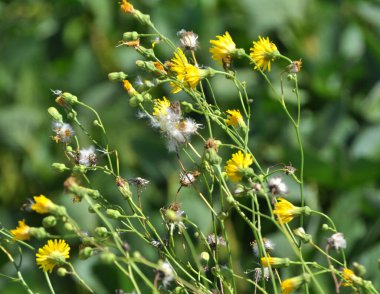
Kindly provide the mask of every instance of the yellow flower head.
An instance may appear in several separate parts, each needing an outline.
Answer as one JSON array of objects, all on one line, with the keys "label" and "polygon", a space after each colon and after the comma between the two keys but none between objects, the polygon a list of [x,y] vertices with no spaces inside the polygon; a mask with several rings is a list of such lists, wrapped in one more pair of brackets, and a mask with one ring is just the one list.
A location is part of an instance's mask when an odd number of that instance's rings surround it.
[{"label": "yellow flower head", "polygon": [[303,208],[294,206],[294,205],[285,199],[281,197],[280,197],[275,205],[273,212],[276,215],[279,222],[285,224],[291,221],[294,217],[296,215],[302,214],[303,210]]},{"label": "yellow flower head", "polygon": [[290,260],[287,258],[281,258],[273,257],[267,256],[269,257],[262,257],[261,259],[261,263],[263,266],[264,267],[269,267],[269,266],[278,268],[279,267],[285,267],[289,266]]},{"label": "yellow flower head", "polygon": [[268,37],[266,39],[259,36],[259,41],[255,42],[253,42],[253,47],[249,50],[251,50],[250,56],[254,61],[256,65],[255,64],[255,69],[259,68],[263,71],[265,71],[268,67],[268,71],[270,71],[271,60],[273,62],[279,53],[279,52],[275,44],[270,41]]},{"label": "yellow flower head", "polygon": [[171,106],[170,101],[165,97],[161,98],[163,99],[158,99],[154,100],[153,116],[160,117],[167,115],[168,108]]},{"label": "yellow flower head", "polygon": [[217,35],[217,40],[210,40],[210,42],[213,46],[209,50],[212,55],[212,58],[222,63],[225,62],[230,59],[232,54],[233,55],[236,51],[236,46],[228,32],[224,32],[226,33],[222,36]]},{"label": "yellow flower head", "polygon": [[[176,75],[177,80],[185,85],[185,87],[188,87],[192,89],[195,89],[201,78],[205,77],[205,73],[199,69],[195,66],[189,63],[187,59],[182,50],[178,48],[177,52],[174,53],[174,57],[171,61],[171,69]],[[170,83],[173,88],[172,92],[175,93],[181,91],[181,87],[176,83],[172,82]]]},{"label": "yellow flower head", "polygon": [[363,279],[355,274],[353,271],[347,268],[344,268],[343,271],[343,286],[349,287],[355,285],[363,286]]},{"label": "yellow flower head", "polygon": [[63,240],[58,240],[48,240],[47,244],[40,248],[36,254],[36,261],[40,268],[45,272],[51,273],[55,266],[63,265],[65,261],[69,258],[69,254],[70,248],[68,244]]},{"label": "yellow flower head", "polygon": [[228,124],[226,125],[235,126],[239,125],[243,127],[245,126],[245,124],[243,118],[239,110],[227,110],[227,119],[224,121]]},{"label": "yellow flower head", "polygon": [[134,8],[132,4],[131,4],[127,1],[126,0],[122,0],[122,2],[120,4],[121,9],[125,15],[127,13],[132,13],[134,12]]},{"label": "yellow flower head", "polygon": [[283,281],[282,281],[281,285],[281,289],[283,294],[288,294],[295,290],[301,286],[303,282],[303,278],[302,276],[298,276],[296,277],[290,278]]},{"label": "yellow flower head", "polygon": [[56,205],[49,199],[43,195],[39,195],[41,196],[33,196],[35,203],[31,205],[31,209],[41,214],[49,213]]},{"label": "yellow flower head", "polygon": [[18,221],[18,225],[16,228],[16,229],[11,230],[12,236],[13,234],[13,239],[18,240],[29,240],[30,238],[30,228],[29,226],[25,224],[25,220],[20,220],[22,221]]},{"label": "yellow flower head", "polygon": [[245,170],[253,163],[253,157],[249,154],[245,154],[240,151],[237,151],[239,152],[233,154],[231,159],[227,161],[227,165],[225,166],[225,170],[227,174],[228,178],[230,178],[233,182],[237,182],[239,181],[243,178]]},{"label": "yellow flower head", "polygon": [[124,88],[128,93],[129,96],[132,97],[138,94],[138,93],[134,88],[131,83],[127,80],[124,80],[123,83]]}]

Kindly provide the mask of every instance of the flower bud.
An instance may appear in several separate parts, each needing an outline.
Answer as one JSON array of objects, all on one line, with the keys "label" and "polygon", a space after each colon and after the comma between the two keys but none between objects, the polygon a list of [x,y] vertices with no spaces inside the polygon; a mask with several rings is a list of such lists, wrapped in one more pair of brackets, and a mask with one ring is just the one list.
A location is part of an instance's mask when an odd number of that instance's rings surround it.
[{"label": "flower bud", "polygon": [[65,92],[60,96],[63,101],[68,104],[72,105],[77,103],[78,102],[78,98],[70,93],[66,92]]},{"label": "flower bud", "polygon": [[85,247],[79,251],[79,257],[81,260],[85,260],[92,256],[94,252],[92,247],[89,247],[87,246]]},{"label": "flower bud", "polygon": [[88,207],[88,211],[91,213],[95,213],[95,209],[97,209],[97,210],[101,208],[101,205],[98,203],[94,204],[93,205]]},{"label": "flower bud", "polygon": [[305,230],[301,227],[298,228],[293,230],[294,235],[300,238],[300,240],[304,243],[308,243],[312,241],[312,236],[310,234],[306,234]]},{"label": "flower bud", "polygon": [[53,119],[58,122],[63,123],[63,119],[62,116],[55,107],[49,107],[48,110],[48,112]]},{"label": "flower bud", "polygon": [[120,177],[117,177],[116,180],[116,185],[117,185],[120,192],[125,198],[129,198],[132,197],[132,191],[131,193],[129,185],[127,181]]},{"label": "flower bud", "polygon": [[104,252],[100,255],[100,259],[103,263],[110,264],[111,264],[116,258],[115,254],[111,252]]},{"label": "flower bud", "polygon": [[207,263],[209,261],[210,257],[209,253],[204,251],[204,253],[203,251],[200,255],[201,260]]},{"label": "flower bud", "polygon": [[112,72],[108,74],[108,79],[113,82],[121,82],[127,78],[129,76],[123,72]]},{"label": "flower bud", "polygon": [[138,10],[134,10],[133,16],[138,20],[141,24],[149,26],[153,26],[153,25],[150,19],[150,16],[142,13]]},{"label": "flower bud", "polygon": [[193,104],[190,103],[186,101],[181,101],[181,110],[186,113],[192,112],[194,109]]},{"label": "flower bud", "polygon": [[43,217],[42,223],[45,228],[48,228],[53,227],[57,224],[57,220],[55,216],[49,215],[51,216],[48,216],[44,218]]},{"label": "flower bud", "polygon": [[98,227],[96,228],[95,229],[95,235],[100,238],[107,238],[108,236],[108,232],[107,228],[103,227]]},{"label": "flower bud", "polygon": [[131,107],[136,107],[144,101],[144,97],[140,94],[138,94],[130,98],[129,103]]},{"label": "flower bud", "polygon": [[67,221],[64,225],[64,228],[69,231],[74,231],[74,228],[72,224],[68,222]]},{"label": "flower bud", "polygon": [[106,211],[106,215],[111,218],[117,219],[123,216],[121,214],[118,210],[111,209],[107,209]]},{"label": "flower bud", "polygon": [[353,262],[353,266],[354,270],[359,276],[363,276],[365,275],[367,271],[365,266],[361,264],[360,264],[357,262]]},{"label": "flower bud", "polygon": [[134,31],[130,32],[125,32],[123,35],[123,41],[137,40],[139,37],[139,36],[138,32]]},{"label": "flower bud", "polygon": [[95,238],[93,237],[83,237],[82,240],[83,245],[88,246],[86,245],[91,245],[95,243]]},{"label": "flower bud", "polygon": [[70,169],[68,167],[67,168],[65,164],[61,163],[53,163],[52,166],[54,168],[60,172],[63,172]]},{"label": "flower bud", "polygon": [[62,277],[66,276],[68,272],[66,268],[63,267],[59,267],[57,270],[57,275],[61,277]]},{"label": "flower bud", "polygon": [[37,227],[30,227],[29,231],[29,235],[36,238],[37,239],[43,239],[48,237],[48,234],[43,227],[35,228]]}]

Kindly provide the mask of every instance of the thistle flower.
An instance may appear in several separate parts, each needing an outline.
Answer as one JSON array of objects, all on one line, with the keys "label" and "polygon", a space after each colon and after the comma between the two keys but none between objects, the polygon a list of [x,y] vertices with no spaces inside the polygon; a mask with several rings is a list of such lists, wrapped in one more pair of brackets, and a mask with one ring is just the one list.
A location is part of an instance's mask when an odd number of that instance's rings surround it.
[{"label": "thistle flower", "polygon": [[56,121],[54,121],[52,127],[53,132],[56,134],[53,138],[54,141],[58,143],[59,142],[65,143],[69,143],[74,135],[75,133],[73,129],[70,124]]},{"label": "thistle flower", "polygon": [[274,178],[270,178],[268,182],[268,186],[270,191],[273,195],[283,195],[289,192],[286,184],[283,181],[281,177],[272,177]]},{"label": "thistle flower", "polygon": [[217,36],[217,40],[210,40],[210,42],[213,46],[211,47],[209,51],[212,55],[213,59],[218,61],[221,63],[229,63],[231,59],[231,58],[236,52],[237,51],[236,46],[231,37],[229,33],[229,32],[226,31],[224,35],[220,36],[220,35]]},{"label": "thistle flower", "polygon": [[227,115],[227,119],[225,119],[226,124],[232,126],[236,127],[238,125],[242,127],[244,127],[246,126],[242,116],[239,110],[228,110],[225,112],[229,115]]},{"label": "thistle flower", "polygon": [[93,146],[89,146],[91,147],[80,149],[80,150],[76,158],[76,160],[77,164],[78,164],[88,167],[95,165],[96,165],[97,160],[97,156],[95,152],[95,148]]},{"label": "thistle flower", "polygon": [[13,236],[13,239],[18,240],[29,240],[31,236],[30,233],[30,228],[29,226],[25,224],[25,220],[21,220],[19,221],[18,222],[18,226],[14,229],[10,231]]},{"label": "thistle flower", "polygon": [[227,174],[228,178],[230,178],[233,182],[237,182],[242,180],[242,179],[245,174],[250,172],[249,166],[253,163],[253,157],[249,154],[244,154],[239,150],[238,152],[233,154],[231,159],[227,161],[227,165],[225,166],[225,170]]},{"label": "thistle flower", "polygon": [[127,1],[126,0],[122,0],[122,2],[120,4],[121,9],[124,14],[129,13],[133,13],[135,11],[133,5],[131,4]]},{"label": "thistle flower", "polygon": [[253,60],[255,62],[255,66],[254,69],[260,68],[264,72],[268,67],[268,71],[270,71],[271,62],[275,60],[275,59],[279,54],[279,52],[275,44],[270,41],[268,37],[266,39],[259,36],[259,41],[255,42],[253,42],[253,47],[249,50],[251,50],[250,56]]},{"label": "thistle flower", "polygon": [[36,256],[36,261],[40,268],[45,272],[51,273],[55,266],[62,266],[69,257],[69,253],[70,249],[69,245],[63,240],[54,240],[48,240],[47,244],[41,248],[40,247]]},{"label": "thistle flower", "polygon": [[177,31],[177,36],[181,37],[180,38],[181,47],[185,49],[186,50],[196,50],[198,47],[198,35],[194,33],[191,31],[187,31],[183,29],[178,32]]},{"label": "thistle flower", "polygon": [[51,200],[43,195],[39,195],[41,196],[35,196],[33,197],[35,202],[31,205],[31,209],[36,212],[41,214],[45,214],[51,212],[57,206]]},{"label": "thistle flower", "polygon": [[327,241],[329,245],[335,249],[335,250],[344,249],[346,248],[346,241],[344,237],[343,233],[338,232],[338,233],[333,234]]},{"label": "thistle flower", "polygon": [[306,206],[304,207],[299,207],[295,206],[284,198],[280,197],[279,199],[278,197],[278,202],[275,204],[273,212],[277,217],[278,222],[285,224],[289,222],[297,215],[306,214],[310,214],[310,208]]}]

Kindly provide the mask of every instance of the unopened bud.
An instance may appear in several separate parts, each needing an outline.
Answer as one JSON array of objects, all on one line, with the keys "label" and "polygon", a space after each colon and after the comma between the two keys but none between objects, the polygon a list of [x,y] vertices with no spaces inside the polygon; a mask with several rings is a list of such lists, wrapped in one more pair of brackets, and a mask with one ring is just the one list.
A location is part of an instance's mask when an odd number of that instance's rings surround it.
[{"label": "unopened bud", "polygon": [[139,37],[139,36],[138,32],[134,31],[130,32],[125,32],[123,35],[123,41],[137,40]]},{"label": "unopened bud", "polygon": [[66,276],[68,272],[66,268],[62,267],[61,267],[57,269],[57,275],[61,277],[62,277]]},{"label": "unopened bud", "polygon": [[35,237],[37,239],[43,239],[48,237],[48,234],[43,227],[35,228],[36,227],[31,227],[29,230],[29,232],[30,236]]},{"label": "unopened bud", "polygon": [[55,107],[49,107],[48,110],[48,112],[53,119],[58,122],[63,122],[63,120],[62,116]]},{"label": "unopened bud", "polygon": [[101,208],[101,205],[98,203],[94,204],[93,205],[88,207],[88,211],[91,213],[95,213],[96,212],[95,209],[97,209],[97,210]]},{"label": "unopened bud", "polygon": [[108,74],[108,79],[113,82],[121,82],[126,79],[127,79],[128,75],[123,72],[112,72]]},{"label": "unopened bud", "polygon": [[63,172],[70,169],[68,167],[67,168],[65,164],[61,163],[53,163],[52,166],[54,168],[60,172]]},{"label": "unopened bud", "polygon": [[79,257],[82,261],[83,260],[87,259],[93,255],[93,248],[91,247],[85,246],[87,247],[85,247],[79,251]]},{"label": "unopened bud", "polygon": [[45,228],[48,228],[53,227],[57,224],[57,220],[55,216],[49,215],[51,216],[48,216],[44,218],[43,217],[42,223]]},{"label": "unopened bud", "polygon": [[106,215],[111,218],[117,219],[123,216],[121,214],[118,210],[111,209],[107,209],[106,211]]},{"label": "unopened bud", "polygon": [[61,97],[63,101],[67,103],[72,105],[77,103],[78,102],[78,98],[72,94],[67,92],[65,92],[59,97]]},{"label": "unopened bud", "polygon": [[111,264],[116,258],[115,254],[111,252],[103,252],[100,256],[101,261],[107,264]]},{"label": "unopened bud", "polygon": [[96,228],[95,229],[95,235],[100,238],[104,238],[108,237],[108,232],[107,228],[103,227],[98,227]]}]

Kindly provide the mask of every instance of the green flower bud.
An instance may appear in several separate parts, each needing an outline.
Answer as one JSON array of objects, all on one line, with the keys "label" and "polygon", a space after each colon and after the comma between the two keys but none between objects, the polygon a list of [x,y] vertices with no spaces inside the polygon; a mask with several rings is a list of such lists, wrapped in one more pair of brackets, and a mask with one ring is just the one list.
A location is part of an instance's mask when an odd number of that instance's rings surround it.
[{"label": "green flower bud", "polygon": [[138,94],[130,98],[129,103],[131,107],[136,107],[144,101],[144,99],[142,95],[140,94]]},{"label": "green flower bud", "polygon": [[67,145],[66,148],[66,152],[73,152],[73,148],[69,145]]},{"label": "green flower bud", "polygon": [[52,216],[48,216],[44,218],[43,217],[42,223],[45,228],[48,228],[56,226],[57,222],[57,221],[56,217],[51,215]]},{"label": "green flower bud", "polygon": [[73,169],[73,171],[81,174],[85,174],[87,170],[87,167],[83,165],[75,165]]},{"label": "green flower bud", "polygon": [[74,228],[72,224],[68,222],[64,223],[64,228],[69,231],[74,231]]},{"label": "green flower bud", "polygon": [[121,82],[126,79],[127,79],[128,75],[123,72],[112,72],[108,74],[108,79],[113,82]]},{"label": "green flower bud", "polygon": [[181,108],[183,112],[188,113],[193,111],[194,109],[193,105],[190,103],[186,101],[181,101]]},{"label": "green flower bud", "polygon": [[92,256],[94,252],[92,247],[89,247],[87,246],[85,247],[79,251],[79,257],[81,260],[85,260]]},{"label": "green flower bud", "polygon": [[234,57],[240,59],[245,57],[245,50],[242,48],[237,48],[234,53],[233,56]]},{"label": "green flower bud", "polygon": [[83,245],[87,246],[90,245],[94,244],[95,242],[95,238],[93,237],[83,237],[82,240]]},{"label": "green flower bud", "polygon": [[48,237],[48,234],[43,227],[36,228],[34,227],[30,227],[29,232],[30,236],[35,237],[37,239],[43,239]]},{"label": "green flower bud", "polygon": [[354,270],[359,276],[363,276],[365,275],[367,271],[365,266],[360,264],[357,262],[353,262],[353,266]]},{"label": "green flower bud", "polygon": [[325,231],[331,230],[330,229],[330,228],[328,224],[323,224],[322,226],[322,230]]},{"label": "green flower bud", "polygon": [[67,211],[65,207],[63,206],[56,205],[56,206],[51,209],[50,212],[55,215],[60,216],[67,216]]},{"label": "green flower bud", "polygon": [[106,215],[111,218],[117,219],[123,216],[121,214],[118,210],[111,209],[107,209],[106,211]]},{"label": "green flower bud", "polygon": [[63,100],[63,101],[71,105],[76,104],[78,102],[78,98],[70,93],[66,92],[65,92],[60,96]]},{"label": "green flower bud", "polygon": [[111,264],[116,258],[115,254],[111,252],[104,252],[100,255],[100,259],[103,263],[110,264]]},{"label": "green flower bud", "polygon": [[141,259],[141,253],[139,251],[135,251],[134,253],[133,251],[133,257],[136,259]]},{"label": "green flower bud", "polygon": [[48,112],[50,115],[54,120],[62,123],[63,121],[62,115],[61,115],[55,107],[49,107],[48,110]]},{"label": "green flower bud", "polygon": [[170,209],[167,209],[165,212],[165,216],[168,221],[170,222],[174,222],[178,221],[177,214],[175,213],[176,212]]},{"label": "green flower bud", "polygon": [[222,161],[222,159],[218,154],[216,150],[211,148],[211,149],[206,150],[205,155],[205,160],[209,162],[212,165],[220,165]]},{"label": "green flower bud", "polygon": [[91,213],[95,213],[95,209],[99,210],[101,207],[102,206],[98,203],[94,204],[93,205],[88,207],[88,211]]},{"label": "green flower bud", "polygon": [[152,95],[149,93],[144,93],[143,95],[144,101],[152,101]]},{"label": "green flower bud", "polygon": [[133,32],[125,32],[123,35],[123,41],[137,40],[139,38],[139,34],[135,31],[131,31]]},{"label": "green flower bud", "polygon": [[201,260],[207,263],[209,261],[210,257],[209,253],[204,251],[204,253],[203,251],[200,255]]},{"label": "green flower bud", "polygon": [[66,268],[61,267],[57,269],[57,275],[61,277],[62,277],[66,276],[68,272]]},{"label": "green flower bud", "polygon": [[53,163],[52,166],[54,168],[60,172],[63,172],[70,169],[68,167],[67,168],[65,164],[61,163]]},{"label": "green flower bud", "polygon": [[138,10],[134,10],[133,16],[138,20],[141,24],[149,26],[153,26],[153,25],[150,19],[150,16],[142,13]]},{"label": "green flower bud", "polygon": [[139,46],[139,53],[144,56],[144,57],[148,59],[152,59],[156,57],[155,56],[153,49],[149,48],[149,49],[142,46]]},{"label": "green flower bud", "polygon": [[101,125],[99,121],[98,120],[94,120],[93,123],[94,126],[99,126],[100,128]]},{"label": "green flower bud", "polygon": [[293,232],[295,236],[299,237],[302,242],[305,243],[310,243],[312,240],[312,236],[310,234],[306,234],[305,230],[301,227],[300,228],[294,229]]},{"label": "green flower bud", "polygon": [[104,239],[102,238],[107,238],[108,236],[108,232],[107,228],[103,227],[98,227],[96,228],[95,229],[95,235],[98,237]]},{"label": "green flower bud", "polygon": [[132,191],[131,193],[130,188],[128,182],[126,181],[122,178],[121,177],[117,177],[116,180],[116,185],[117,185],[120,192],[125,198],[129,198],[132,197]]}]

